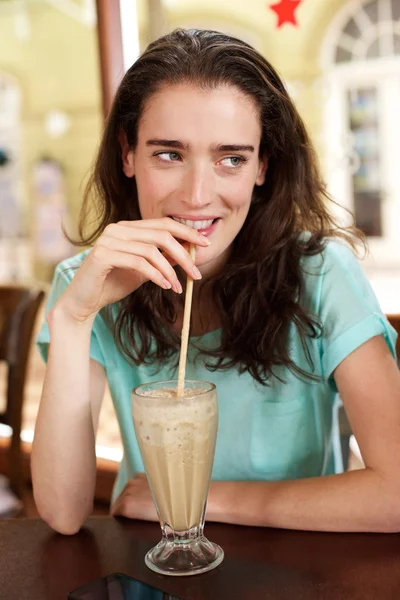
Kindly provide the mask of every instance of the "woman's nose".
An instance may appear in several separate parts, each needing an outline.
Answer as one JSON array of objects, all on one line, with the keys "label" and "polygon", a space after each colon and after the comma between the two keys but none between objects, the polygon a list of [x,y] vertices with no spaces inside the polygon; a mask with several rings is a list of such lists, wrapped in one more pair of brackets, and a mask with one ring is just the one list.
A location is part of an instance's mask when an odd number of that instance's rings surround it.
[{"label": "woman's nose", "polygon": [[212,201],[213,188],[212,181],[212,174],[207,172],[207,169],[203,168],[203,169],[192,170],[186,174],[184,195],[183,202],[187,205],[196,208],[209,205]]}]

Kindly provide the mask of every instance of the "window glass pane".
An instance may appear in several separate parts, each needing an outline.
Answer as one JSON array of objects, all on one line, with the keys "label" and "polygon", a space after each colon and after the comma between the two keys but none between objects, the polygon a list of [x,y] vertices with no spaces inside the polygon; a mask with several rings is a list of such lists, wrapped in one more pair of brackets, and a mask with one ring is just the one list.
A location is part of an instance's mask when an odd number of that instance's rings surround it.
[{"label": "window glass pane", "polygon": [[[372,23],[377,23],[378,21],[378,5],[376,0],[364,5],[362,8],[367,14]],[[396,2],[399,0],[393,0]]]},{"label": "window glass pane", "polygon": [[400,1],[398,0],[392,0],[392,18],[395,22],[396,21],[400,20]]},{"label": "window glass pane", "polygon": [[352,53],[346,49],[342,48],[341,46],[337,46],[336,51],[335,62],[337,63],[346,62],[350,62],[352,59]]},{"label": "window glass pane", "polygon": [[359,88],[348,92],[349,112],[349,124],[354,140],[353,149],[356,155],[356,170],[352,175],[354,206],[356,225],[369,236],[382,236],[382,194],[380,186],[379,132],[377,104],[377,92],[375,88]]},{"label": "window glass pane", "polygon": [[360,32],[359,28],[353,18],[351,18],[348,22],[346,26],[343,30],[344,33],[352,37],[356,38],[356,39],[360,37]]}]

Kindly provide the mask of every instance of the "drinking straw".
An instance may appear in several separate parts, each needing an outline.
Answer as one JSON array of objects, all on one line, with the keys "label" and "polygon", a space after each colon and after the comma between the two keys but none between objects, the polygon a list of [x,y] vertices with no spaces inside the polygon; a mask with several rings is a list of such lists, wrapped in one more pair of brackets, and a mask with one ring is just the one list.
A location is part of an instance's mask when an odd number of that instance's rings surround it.
[{"label": "drinking straw", "polygon": [[[183,323],[181,337],[181,341],[180,356],[178,372],[177,397],[182,397],[184,394],[184,386],[187,354],[189,334],[193,289],[193,280],[188,274],[186,284],[186,289],[184,309]],[[189,252],[193,262],[195,259],[196,248],[195,244],[190,244]]]}]

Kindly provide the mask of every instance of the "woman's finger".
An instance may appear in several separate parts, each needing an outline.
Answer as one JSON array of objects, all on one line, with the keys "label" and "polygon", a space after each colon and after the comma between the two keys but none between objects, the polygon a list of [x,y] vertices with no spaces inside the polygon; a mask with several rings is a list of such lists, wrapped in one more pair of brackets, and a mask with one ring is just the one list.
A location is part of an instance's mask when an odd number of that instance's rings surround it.
[{"label": "woman's finger", "polygon": [[[160,219],[151,219],[135,221],[120,221],[114,225],[127,227],[131,229],[136,229],[140,230],[144,229],[162,231],[167,231],[176,238],[181,239],[190,243],[207,247],[210,243],[207,237],[203,235],[193,228],[178,222],[171,218],[168,217]],[[108,227],[109,228],[113,227],[111,223]]]},{"label": "woman's finger", "polygon": [[[168,254],[175,262],[175,264],[179,264],[188,275],[193,279],[200,279],[201,275],[194,263],[189,253],[182,243],[178,242],[169,231],[149,229],[129,229],[123,226],[117,224],[114,228],[109,227],[103,236],[100,238],[98,243],[102,243],[107,246],[115,245],[115,240],[124,240],[128,242],[133,242],[146,244],[150,247],[159,248]],[[157,253],[143,248],[143,252],[152,263],[157,259]],[[167,268],[167,263],[164,263],[164,268]],[[151,251],[151,260],[149,253]],[[156,266],[160,266],[159,262]]]},{"label": "woman's finger", "polygon": [[121,252],[109,249],[103,246],[99,246],[93,249],[91,253],[93,253],[92,260],[93,260],[101,264],[103,268],[111,270],[113,268],[118,268],[137,271],[136,272],[145,277],[145,279],[150,280],[164,289],[171,289],[171,283],[155,268],[143,257],[131,254],[125,252]]},{"label": "woman's finger", "polygon": [[115,251],[122,252],[145,258],[153,267],[159,271],[164,278],[169,281],[173,290],[178,293],[183,292],[175,271],[172,267],[170,262],[166,259],[156,246],[151,245],[140,242],[126,241],[128,240],[112,237],[106,237],[98,241],[98,244],[104,246],[108,249]]},{"label": "woman's finger", "polygon": [[[163,252],[162,253],[165,258],[170,264],[173,267],[177,265],[178,264],[175,258],[172,257],[167,254],[169,253]],[[189,254],[190,244],[187,242],[183,242],[182,245]]]}]

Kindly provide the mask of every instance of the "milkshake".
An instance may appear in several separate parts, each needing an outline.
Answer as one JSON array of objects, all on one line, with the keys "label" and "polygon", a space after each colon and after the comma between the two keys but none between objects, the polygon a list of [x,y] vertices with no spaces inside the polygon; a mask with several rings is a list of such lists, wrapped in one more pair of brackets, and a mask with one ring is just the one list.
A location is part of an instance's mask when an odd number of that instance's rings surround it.
[{"label": "milkshake", "polygon": [[199,525],[205,507],[211,474],[216,440],[218,415],[215,390],[208,392],[185,388],[184,397],[177,399],[175,390],[160,389],[150,393],[143,392],[143,396],[137,399],[134,419],[136,435],[149,482],[156,504],[160,521],[176,531],[185,531]]},{"label": "milkshake", "polygon": [[132,398],[133,417],[136,436],[163,533],[163,541],[145,557],[147,565],[158,572],[173,574],[187,574],[206,571],[220,563],[223,557],[222,550],[204,538],[203,533],[205,511],[213,464],[218,422],[217,395],[214,385],[203,381],[185,381],[184,395],[177,398],[176,381],[166,381],[141,386],[134,390]]}]

